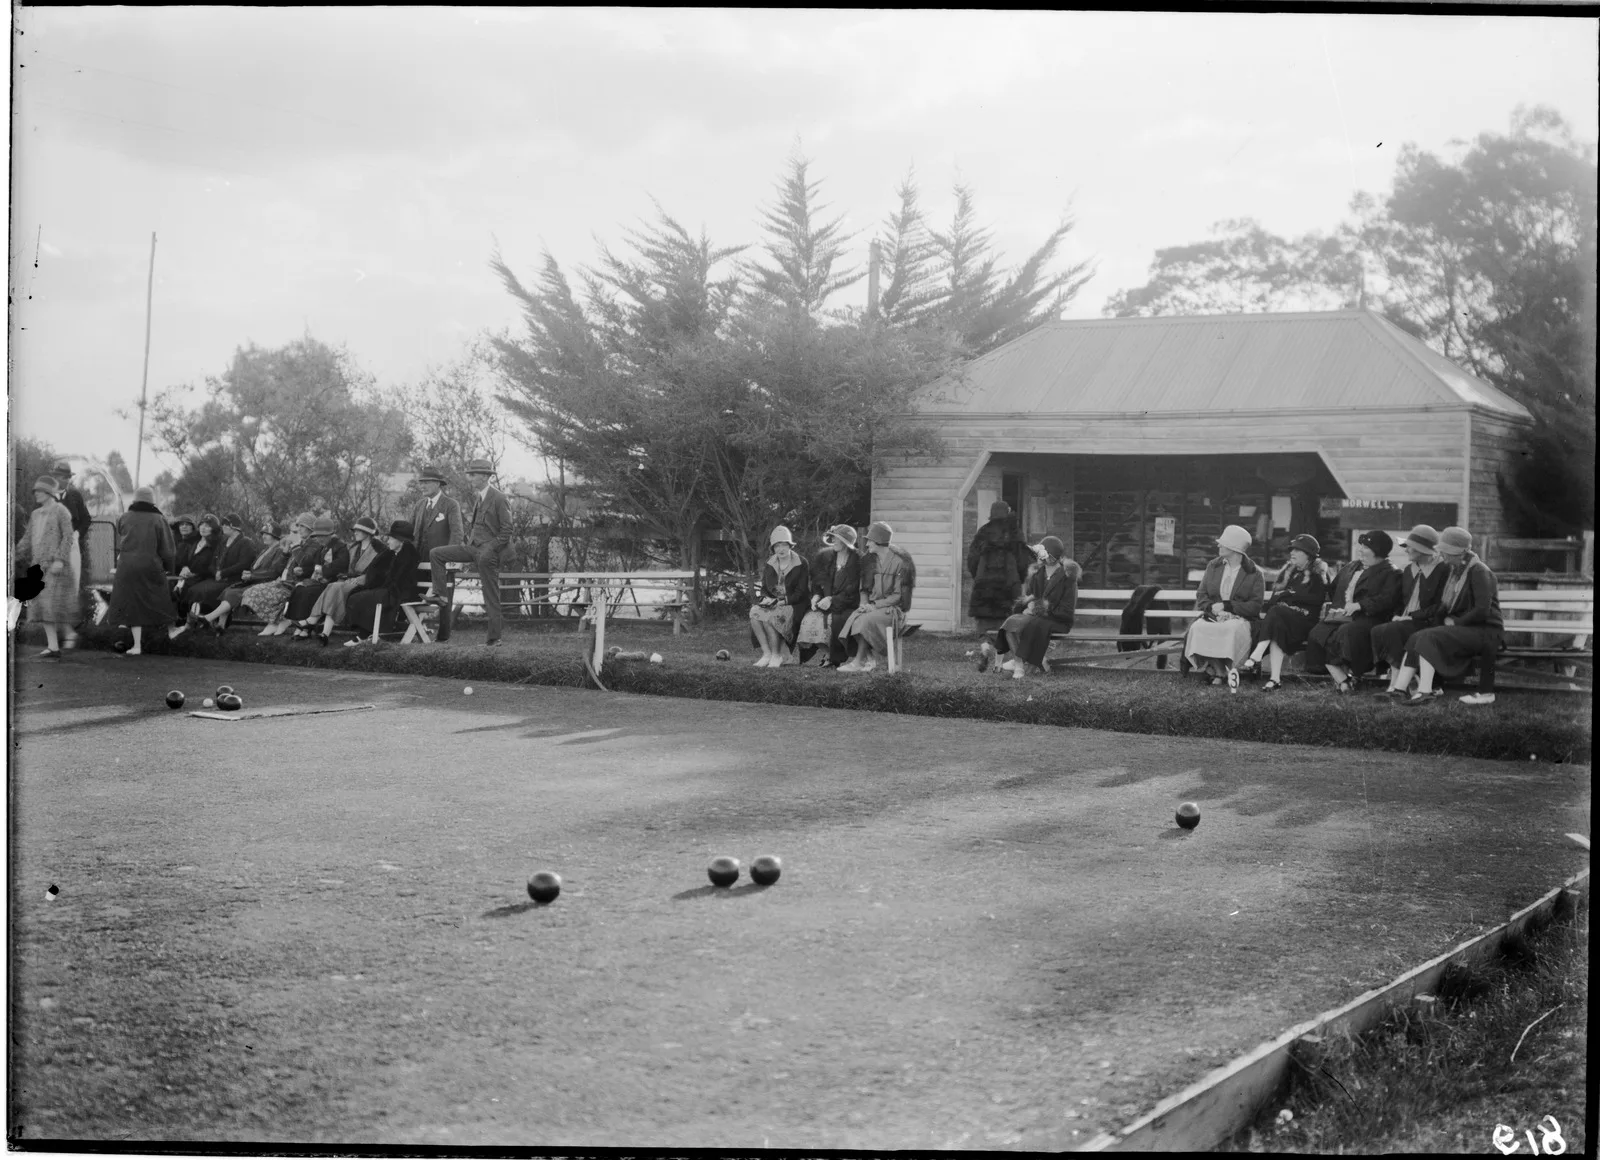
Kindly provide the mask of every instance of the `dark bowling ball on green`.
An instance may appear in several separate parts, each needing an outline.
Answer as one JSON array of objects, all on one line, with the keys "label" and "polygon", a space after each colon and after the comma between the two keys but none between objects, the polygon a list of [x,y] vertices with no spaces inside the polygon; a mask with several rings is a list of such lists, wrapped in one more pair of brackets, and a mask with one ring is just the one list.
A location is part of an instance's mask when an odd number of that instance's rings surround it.
[{"label": "dark bowling ball on green", "polygon": [[219,686],[216,691],[215,697],[219,699],[224,696],[235,693],[235,689],[230,685],[225,684]]},{"label": "dark bowling ball on green", "polygon": [[182,691],[173,690],[166,695],[165,702],[170,709],[179,709],[186,703],[186,695]]},{"label": "dark bowling ball on green", "polygon": [[541,871],[534,874],[527,883],[527,890],[530,897],[539,904],[547,904],[555,900],[561,889],[561,880],[558,874],[547,871]]},{"label": "dark bowling ball on green", "polygon": [[1176,820],[1178,825],[1185,830],[1193,830],[1200,822],[1201,812],[1197,804],[1193,802],[1186,802],[1179,807],[1176,813]]},{"label": "dark bowling ball on green", "polygon": [[738,880],[741,871],[740,864],[737,859],[726,856],[719,856],[710,863],[707,871],[709,879],[714,886],[721,887],[730,887]]},{"label": "dark bowling ball on green", "polygon": [[762,855],[753,860],[750,867],[750,877],[757,885],[768,886],[777,882],[782,872],[781,860],[777,856],[767,855]]},{"label": "dark bowling ball on green", "polygon": [[238,695],[231,693],[225,693],[217,697],[217,704],[219,708],[232,711],[242,709],[242,700]]}]

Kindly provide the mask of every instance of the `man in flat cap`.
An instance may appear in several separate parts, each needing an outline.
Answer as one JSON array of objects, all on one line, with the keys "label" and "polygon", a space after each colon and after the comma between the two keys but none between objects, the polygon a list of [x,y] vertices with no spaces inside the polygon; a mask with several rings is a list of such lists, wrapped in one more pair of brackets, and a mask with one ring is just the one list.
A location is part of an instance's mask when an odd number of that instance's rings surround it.
[{"label": "man in flat cap", "polygon": [[505,495],[490,484],[494,469],[486,459],[473,459],[463,469],[471,481],[473,492],[467,501],[469,509],[465,522],[466,543],[433,548],[430,553],[430,587],[427,600],[442,608],[441,620],[448,616],[450,599],[442,594],[442,582],[446,563],[456,561],[473,563],[480,578],[487,623],[486,646],[495,647],[502,643],[503,621],[499,580],[499,564],[501,555],[509,545],[512,519],[509,503]]}]

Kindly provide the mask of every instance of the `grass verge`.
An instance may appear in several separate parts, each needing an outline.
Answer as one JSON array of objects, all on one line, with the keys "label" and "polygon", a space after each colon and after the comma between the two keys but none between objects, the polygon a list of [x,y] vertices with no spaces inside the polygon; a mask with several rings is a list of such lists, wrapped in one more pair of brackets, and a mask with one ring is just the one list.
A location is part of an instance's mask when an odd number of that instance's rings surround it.
[{"label": "grass verge", "polygon": [[1286,1089],[1222,1151],[1366,1154],[1496,1152],[1495,1129],[1502,1126],[1501,1142],[1526,1156],[1530,1129],[1544,1154],[1552,1116],[1570,1155],[1587,1155],[1586,1072],[1589,908],[1585,897],[1577,913],[1503,946],[1501,958],[1444,976],[1431,1002],[1396,1009],[1381,1025],[1359,1038],[1296,1047]]},{"label": "grass verge", "polygon": [[[976,671],[971,637],[917,635],[906,643],[906,670],[899,675],[834,673],[816,665],[756,670],[745,624],[712,625],[675,638],[661,624],[618,621],[608,626],[608,643],[664,655],[664,663],[614,662],[605,668],[605,681],[614,692],[953,717],[1157,734],[1543,762],[1588,763],[1591,753],[1590,698],[1561,693],[1503,691],[1494,706],[1464,707],[1451,695],[1423,708],[1407,708],[1366,695],[1338,697],[1327,684],[1295,680],[1282,690],[1264,694],[1248,682],[1239,694],[1144,665],[1144,671],[1070,665],[1049,675],[1016,681]],[[179,654],[249,662],[577,687],[584,685],[578,636],[571,622],[532,626],[512,620],[501,649],[484,649],[479,625],[463,625],[449,644],[342,647],[280,637],[262,639],[242,627],[224,634],[192,633],[155,647]],[[117,632],[98,627],[85,635],[86,647],[108,648]],[[719,648],[731,651],[731,663],[713,659]]]}]

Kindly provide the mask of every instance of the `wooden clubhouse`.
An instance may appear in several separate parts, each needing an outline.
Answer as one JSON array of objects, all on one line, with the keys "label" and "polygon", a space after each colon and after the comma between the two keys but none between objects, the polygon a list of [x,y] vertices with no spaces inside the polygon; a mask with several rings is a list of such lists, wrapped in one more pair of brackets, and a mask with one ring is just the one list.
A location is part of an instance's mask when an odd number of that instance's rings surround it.
[{"label": "wooden clubhouse", "polygon": [[1315,534],[1329,559],[1347,559],[1361,529],[1461,524],[1478,535],[1508,532],[1497,482],[1520,453],[1520,431],[1533,422],[1526,408],[1369,311],[1333,312],[1089,320],[1048,323],[928,386],[919,394],[917,422],[932,424],[948,449],[943,459],[906,459],[873,479],[872,512],[915,557],[919,571],[913,619],[935,631],[967,628],[964,550],[997,498],[1019,512],[1029,543],[1057,534],[1084,569],[1087,588],[1190,587],[1188,575],[1215,555],[1214,539],[1225,524],[1240,523],[1256,537],[1251,556],[1270,567],[1283,563],[1291,535]]}]

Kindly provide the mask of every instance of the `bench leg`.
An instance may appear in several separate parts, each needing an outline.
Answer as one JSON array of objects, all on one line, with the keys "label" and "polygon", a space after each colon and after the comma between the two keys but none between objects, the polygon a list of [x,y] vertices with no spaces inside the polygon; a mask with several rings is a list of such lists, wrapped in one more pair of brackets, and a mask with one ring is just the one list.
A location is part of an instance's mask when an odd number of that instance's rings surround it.
[{"label": "bench leg", "polygon": [[379,643],[380,635],[380,628],[382,620],[383,608],[381,603],[376,606],[371,637],[371,643],[375,644]]},{"label": "bench leg", "polygon": [[891,624],[885,630],[887,673],[894,674],[899,673],[899,651],[896,640],[896,634]]},{"label": "bench leg", "polygon": [[407,604],[402,606],[409,623],[400,643],[405,645],[415,639],[423,643],[431,643],[432,639],[425,623],[418,615],[416,606]]}]

